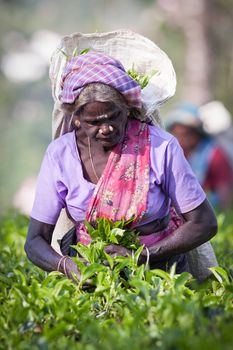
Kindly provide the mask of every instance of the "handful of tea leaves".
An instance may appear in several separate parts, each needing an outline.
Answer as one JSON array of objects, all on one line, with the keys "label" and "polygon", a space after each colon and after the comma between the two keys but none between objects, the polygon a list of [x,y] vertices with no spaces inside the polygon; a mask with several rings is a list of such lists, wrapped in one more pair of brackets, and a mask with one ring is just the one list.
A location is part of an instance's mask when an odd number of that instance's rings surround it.
[{"label": "handful of tea leaves", "polygon": [[113,244],[120,245],[126,248],[132,249],[136,249],[140,247],[140,243],[138,237],[138,235],[135,230],[131,230],[127,228],[128,224],[133,220],[125,221],[124,220],[113,222],[109,219],[103,218],[98,218],[96,221],[96,225],[94,228],[89,222],[85,221],[85,226],[93,241],[101,241],[108,244]]}]

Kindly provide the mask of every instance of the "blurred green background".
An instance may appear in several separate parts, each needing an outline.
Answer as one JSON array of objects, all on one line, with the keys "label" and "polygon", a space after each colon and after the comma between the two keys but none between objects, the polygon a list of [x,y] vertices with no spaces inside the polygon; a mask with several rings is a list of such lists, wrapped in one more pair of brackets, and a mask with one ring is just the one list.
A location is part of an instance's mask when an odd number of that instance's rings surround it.
[{"label": "blurred green background", "polygon": [[35,181],[45,149],[51,138],[51,115],[53,106],[48,75],[50,57],[63,35],[79,32],[88,33],[114,30],[120,28],[128,28],[148,37],[164,50],[172,60],[177,74],[177,94],[161,110],[164,117],[174,103],[182,99],[188,99],[195,103],[201,104],[214,99],[222,101],[229,111],[233,112],[233,43],[231,35],[233,31],[233,0],[227,0],[127,0],[68,0],[0,0],[0,31],[1,35],[0,48],[0,139],[0,212],[13,205],[21,206],[26,212],[30,209]]}]

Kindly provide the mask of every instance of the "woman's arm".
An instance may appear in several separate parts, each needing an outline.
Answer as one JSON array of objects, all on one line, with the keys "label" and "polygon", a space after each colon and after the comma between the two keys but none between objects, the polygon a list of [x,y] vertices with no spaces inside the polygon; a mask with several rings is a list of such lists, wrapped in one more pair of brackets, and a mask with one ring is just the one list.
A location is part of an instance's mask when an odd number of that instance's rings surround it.
[{"label": "woman's arm", "polygon": [[[31,218],[30,221],[26,240],[25,247],[25,251],[29,259],[36,265],[46,271],[56,271],[58,266],[59,261],[62,256],[55,251],[51,246],[52,236],[55,226],[41,222]],[[76,265],[71,258],[67,258],[65,264],[64,259],[60,266],[59,270],[63,273],[67,272],[67,277],[73,279],[73,272],[79,279],[80,275]],[[64,265],[67,268],[65,272]]]},{"label": "woman's arm", "polygon": [[[155,262],[162,259],[170,257],[174,255],[181,254],[193,249],[211,239],[217,232],[217,220],[212,208],[206,198],[202,204],[195,209],[189,212],[182,214],[185,221],[185,223],[176,230],[169,236],[162,240],[158,242],[152,247],[148,248],[150,255],[150,259]],[[141,255],[143,260],[144,260],[147,255],[146,249],[144,249]]]}]

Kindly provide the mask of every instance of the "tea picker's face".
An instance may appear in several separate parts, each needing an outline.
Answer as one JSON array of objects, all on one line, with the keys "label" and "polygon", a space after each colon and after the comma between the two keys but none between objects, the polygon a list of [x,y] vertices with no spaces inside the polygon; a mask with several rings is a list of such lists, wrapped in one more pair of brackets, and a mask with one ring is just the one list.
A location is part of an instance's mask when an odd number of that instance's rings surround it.
[{"label": "tea picker's face", "polygon": [[94,139],[102,144],[103,147],[109,148],[113,147],[123,140],[129,112],[128,112],[127,108],[121,109],[112,103],[104,102],[92,102],[85,105],[85,106],[79,118],[81,127],[89,138]]}]

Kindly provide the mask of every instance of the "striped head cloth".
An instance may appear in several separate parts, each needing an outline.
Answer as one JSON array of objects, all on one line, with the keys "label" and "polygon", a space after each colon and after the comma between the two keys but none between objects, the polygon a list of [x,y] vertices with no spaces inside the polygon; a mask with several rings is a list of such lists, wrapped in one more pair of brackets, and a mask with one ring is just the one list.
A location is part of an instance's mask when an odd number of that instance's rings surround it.
[{"label": "striped head cloth", "polygon": [[126,99],[129,106],[130,107],[142,108],[141,95],[141,89],[138,83],[129,76],[120,62],[108,55],[98,52],[91,51],[89,52],[72,58],[68,63],[64,70],[62,77],[60,99],[64,103],[73,103],[87,84],[92,83],[103,83],[109,85],[119,91]]}]

